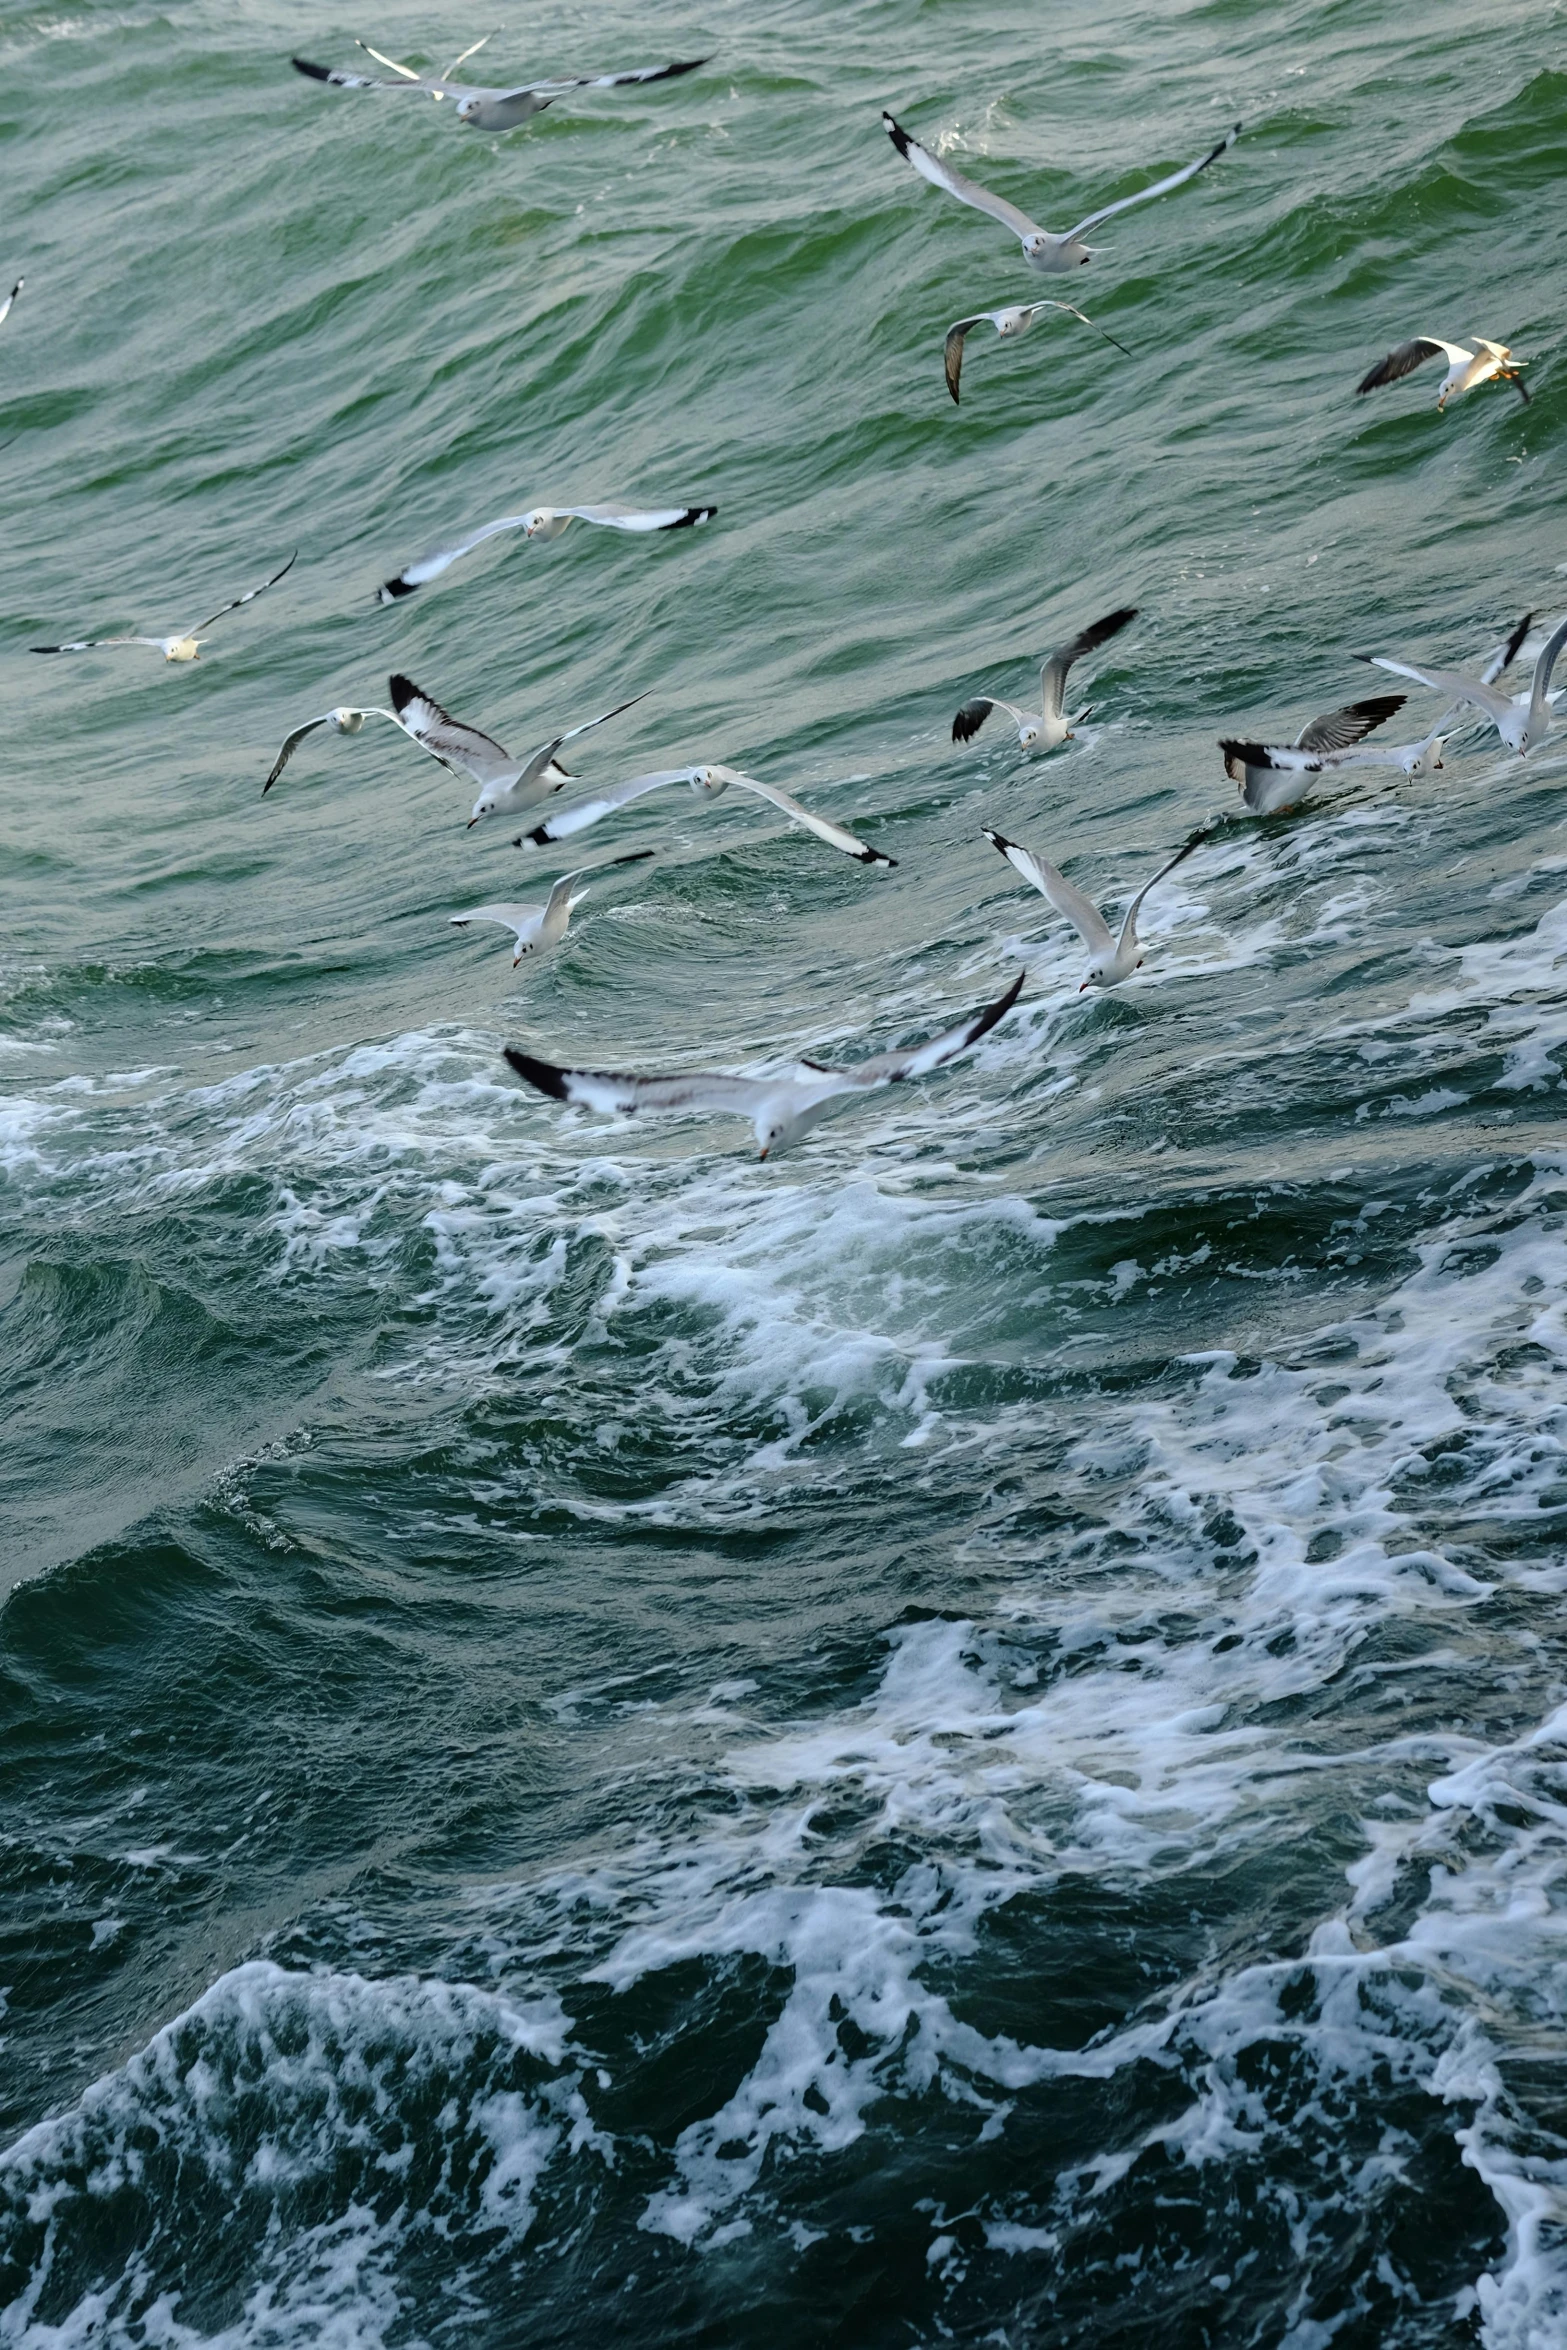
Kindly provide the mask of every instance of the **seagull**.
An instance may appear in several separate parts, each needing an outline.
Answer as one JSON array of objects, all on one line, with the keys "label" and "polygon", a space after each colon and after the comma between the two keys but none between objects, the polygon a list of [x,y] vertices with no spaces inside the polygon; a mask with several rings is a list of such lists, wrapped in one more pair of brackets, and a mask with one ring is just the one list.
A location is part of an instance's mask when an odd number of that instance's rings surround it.
[{"label": "seagull", "polygon": [[950,1062],[992,1029],[1016,1001],[1026,974],[1020,973],[1007,992],[963,1022],[913,1048],[885,1053],[843,1070],[806,1060],[759,1079],[721,1072],[694,1072],[682,1075],[645,1075],[562,1068],[507,1047],[505,1057],[518,1076],[552,1098],[630,1117],[640,1110],[687,1109],[736,1114],[751,1121],[763,1161],[793,1147],[817,1124],[863,1095],[926,1074]]},{"label": "seagull", "polygon": [[1051,309],[1065,312],[1091,328],[1128,357],[1132,356],[1125,346],[1071,304],[1049,299],[1030,304],[1013,306],[971,316],[957,322],[946,331],[944,361],[947,387],[955,404],[960,402],[959,386],[966,337],[974,328],[987,323],[993,325],[1001,339],[1015,339],[1026,333],[1044,310]]},{"label": "seagull", "polygon": [[378,600],[386,605],[415,592],[490,537],[513,530],[522,530],[528,539],[557,539],[573,519],[626,532],[647,533],[692,527],[709,521],[719,511],[715,505],[643,509],[612,502],[604,505],[561,508],[539,507],[487,523],[463,540],[415,560],[381,586]]},{"label": "seagull", "polygon": [[1304,779],[1329,764],[1326,754],[1355,746],[1404,706],[1405,695],[1376,696],[1318,716],[1306,724],[1288,748],[1226,740],[1221,743],[1227,774],[1238,785],[1247,810],[1260,815],[1270,814],[1305,796],[1310,784]]},{"label": "seagull", "polygon": [[[1530,694],[1516,698],[1494,691],[1492,681],[1508,663],[1506,659],[1473,682],[1459,673],[1431,670],[1381,656],[1355,656],[1403,677],[1414,679],[1459,705],[1472,705],[1494,724],[1503,743],[1523,757],[1548,736],[1552,714],[1549,696],[1552,672],[1567,640],[1567,621],[1565,617],[1542,647],[1535,664]],[[1529,614],[1509,642],[1506,657],[1510,660],[1533,616]]]},{"label": "seagull", "polygon": [[1209,836],[1207,826],[1193,833],[1172,858],[1151,877],[1127,907],[1118,939],[1111,932],[1100,911],[1047,860],[987,827],[983,834],[1005,856],[1014,869],[1074,925],[1090,950],[1091,959],[1088,977],[1080,984],[1079,993],[1092,986],[1107,988],[1120,983],[1141,965],[1143,958],[1137,951],[1136,916],[1149,891]]},{"label": "seagull", "polygon": [[588,721],[561,732],[520,760],[514,759],[497,741],[452,716],[400,673],[390,679],[390,692],[399,725],[430,754],[482,786],[469,821],[469,828],[491,814],[518,815],[538,805],[573,778],[555,759],[555,753],[567,742],[597,728],[645,697],[643,693]]},{"label": "seagull", "polygon": [[1069,669],[1080,659],[1109,641],[1137,616],[1137,607],[1119,608],[1087,628],[1048,657],[1041,669],[1042,710],[1036,714],[994,697],[978,697],[963,706],[952,721],[952,740],[966,742],[975,736],[994,707],[1004,709],[1017,726],[1019,745],[1031,756],[1041,756],[1073,737],[1074,726],[1087,715],[1087,704],[1067,718],[1064,712],[1064,687]]},{"label": "seagull", "polygon": [[547,900],[542,903],[490,905],[474,908],[450,917],[451,925],[462,928],[474,922],[494,923],[512,931],[517,945],[511,965],[515,971],[525,955],[558,944],[567,932],[571,914],[587,893],[574,890],[574,885],[595,873],[617,866],[647,861],[654,856],[653,850],[640,850],[590,868],[579,869],[561,876],[554,884]]},{"label": "seagull", "polygon": [[1528,362],[1513,360],[1509,348],[1483,337],[1475,337],[1475,351],[1432,337],[1417,337],[1397,347],[1367,373],[1356,387],[1357,397],[1403,377],[1440,353],[1449,362],[1437,397],[1438,412],[1444,412],[1448,399],[1457,397],[1492,379],[1511,382],[1526,405],[1530,398],[1517,370]]},{"label": "seagull", "polygon": [[0,324],[5,321],[26,280],[20,275],[0,305]]},{"label": "seagull", "polygon": [[491,37],[487,35],[464,51],[443,77],[421,76],[360,41],[356,45],[401,78],[396,81],[324,67],[295,55],[291,63],[303,75],[339,88],[393,90],[416,88],[438,100],[452,98],[458,121],[477,130],[500,133],[523,125],[568,91],[653,82],[685,75],[709,61],[705,58],[589,76],[540,81],[511,87],[489,88],[455,83],[450,76]]},{"label": "seagull", "polygon": [[1019,238],[1027,261],[1040,274],[1062,274],[1090,260],[1090,250],[1079,241],[1088,232],[1113,215],[1172,191],[1211,165],[1233,144],[1242,126],[1236,122],[1223,139],[1195,161],[1134,195],[1094,210],[1069,231],[1057,234],[1043,229],[1013,205],[972,182],[910,136],[887,111],[882,112],[882,124],[898,152],[928,181],[998,221]]},{"label": "seagull", "polygon": [[724,766],[708,764],[651,773],[628,779],[591,799],[571,804],[513,841],[513,846],[543,845],[565,839],[645,795],[664,787],[685,784],[699,797],[715,799],[731,786],[756,794],[824,842],[863,863],[892,868],[897,862],[828,820],[812,812],[778,788]]},{"label": "seagull", "polygon": [[29,647],[32,652],[42,654],[72,653],[102,647],[128,645],[146,646],[160,651],[166,662],[189,662],[199,659],[199,645],[206,640],[202,633],[227,613],[248,604],[285,576],[297,558],[297,549],[282,568],[266,581],[222,607],[189,631],[161,637],[121,636],[104,640],[81,640],[60,644]]},{"label": "seagull", "polygon": [[319,727],[330,726],[337,734],[350,735],[360,732],[368,718],[379,716],[401,725],[394,712],[376,707],[359,708],[339,706],[300,725],[286,737],[262,789],[262,797],[266,795],[278,780],[300,743]]}]

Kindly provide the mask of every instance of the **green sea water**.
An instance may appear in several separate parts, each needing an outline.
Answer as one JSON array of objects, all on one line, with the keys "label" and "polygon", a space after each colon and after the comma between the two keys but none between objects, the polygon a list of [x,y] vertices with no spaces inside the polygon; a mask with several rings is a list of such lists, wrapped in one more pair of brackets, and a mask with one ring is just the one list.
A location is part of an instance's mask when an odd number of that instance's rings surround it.
[{"label": "green sea water", "polygon": [[[574,97],[496,141],[419,96],[324,89],[287,62],[363,63],[353,37],[439,69],[483,21],[139,2],[0,12],[0,286],[27,281],[0,333],[0,826],[0,2344],[34,2350],[391,2350],[458,2343],[1550,2350],[1567,2338],[1567,1631],[1563,1047],[1567,1040],[1567,754],[1460,728],[1437,777],[1337,779],[1294,816],[1243,822],[1215,738],[1273,738],[1370,687],[1356,652],[1472,665],[1532,610],[1531,647],[1567,604],[1562,474],[1567,15],[1543,0],[1244,0],[547,8],[472,61],[495,81],[711,54],[684,80]],[[283,733],[337,703],[383,703],[394,670],[518,751],[635,693],[647,698],[566,755],[585,783],[714,759],[783,785],[898,860],[885,872],[834,855],[755,800],[655,796],[551,859],[466,822],[472,793],[384,725],[311,737],[263,800]],[[955,1068],[865,1103],[774,1164],[728,1120],[611,1123],[522,1092],[500,1048],[596,1066],[746,1068],[915,1040],[999,994],[1026,967],[1020,1006]],[[1071,282],[1034,279],[1004,231],[919,181],[882,135],[879,110],[1056,229],[1245,124],[1234,150],[1175,196],[1108,222]],[[1081,994],[1082,947],[980,834],[1021,838],[1113,908],[1204,820],[1215,831],[1146,904],[1144,968],[1115,995]],[[1027,701],[1043,652],[1120,603],[1140,618],[1080,672],[1092,716],[1056,756],[1028,763],[1000,719],[959,747],[951,714],[976,692]],[[391,609],[377,582],[492,515],[601,499],[719,505],[700,531],[499,539]],[[504,936],[447,917],[635,847],[659,854],[596,885],[559,954],[512,973]],[[1436,414],[1434,367],[1359,403],[1359,375],[1410,334],[1493,335],[1529,360],[1530,404],[1492,385]],[[182,667],[135,649],[38,660],[30,644],[190,625],[298,551],[295,569]],[[1131,355],[1064,319],[970,342],[958,409],[940,363],[952,319],[1043,293],[1077,300]],[[1400,740],[1441,714],[1413,685]]]}]

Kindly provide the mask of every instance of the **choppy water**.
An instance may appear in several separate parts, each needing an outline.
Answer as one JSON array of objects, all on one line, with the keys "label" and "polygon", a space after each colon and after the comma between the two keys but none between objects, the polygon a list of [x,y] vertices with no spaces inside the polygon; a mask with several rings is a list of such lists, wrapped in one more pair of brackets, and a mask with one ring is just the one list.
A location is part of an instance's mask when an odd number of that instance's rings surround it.
[{"label": "choppy water", "polygon": [[[571,104],[495,145],[423,103],[325,92],[287,70],[290,48],[346,62],[354,32],[437,63],[485,27],[392,1],[364,22],[206,3],[0,14],[0,275],[29,281],[0,338],[7,854],[0,870],[0,1455],[9,1593],[0,1622],[0,2343],[254,2350],[456,2343],[1554,2346],[1567,2335],[1567,1705],[1563,1453],[1567,747],[1518,763],[1472,730],[1435,782],[1375,778],[1296,818],[1222,832],[1148,904],[1148,965],[1113,1001],[1076,995],[1080,953],[978,835],[993,822],[1115,896],[1230,793],[1213,737],[1297,724],[1364,686],[1355,649],[1474,658],[1525,608],[1561,609],[1564,12],[1515,0],[899,5],[553,9],[493,52],[537,71],[715,51],[690,81]],[[516,889],[520,858],[462,823],[469,795],[386,730],[312,742],[265,803],[257,788],[286,725],[340,700],[379,700],[393,666],[517,746],[646,687],[582,772],[727,758],[813,796],[901,861],[870,875],[747,806],[657,802],[587,845],[666,850],[589,901],[560,957],[512,981],[500,933],[453,935],[447,912]],[[498,1047],[657,1066],[916,1037],[996,992],[1024,956],[1025,1004],[946,1078],[874,1101],[774,1167],[720,1122],[614,1129],[519,1093]],[[1105,230],[1089,306],[1137,357],[1073,329],[971,346],[961,412],[941,389],[941,330],[1032,285],[1000,231],[919,185],[877,127],[882,104],[1057,226],[1244,117],[1243,142],[1198,184]],[[535,499],[718,499],[718,522],[662,541],[503,542],[392,612],[375,581],[458,525]],[[1000,732],[949,743],[960,699],[1022,688],[1042,647],[1122,600],[1145,615],[1101,660],[1085,738],[1031,769]],[[1395,339],[1478,330],[1530,355],[1533,405],[1493,388],[1436,417],[1430,373],[1358,407],[1349,387]],[[188,622],[298,547],[296,572],[183,671],[131,653],[30,661],[40,638]]]}]

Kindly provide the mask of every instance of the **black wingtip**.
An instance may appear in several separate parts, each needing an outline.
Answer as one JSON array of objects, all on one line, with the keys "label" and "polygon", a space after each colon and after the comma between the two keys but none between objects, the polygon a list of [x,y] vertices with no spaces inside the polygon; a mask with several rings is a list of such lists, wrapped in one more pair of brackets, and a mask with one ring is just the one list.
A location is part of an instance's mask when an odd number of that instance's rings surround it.
[{"label": "black wingtip", "polygon": [[982,834],[1001,853],[1005,854],[1016,845],[1008,837],[989,827],[982,827]]},{"label": "black wingtip", "polygon": [[866,848],[857,853],[857,861],[870,865],[879,865],[890,869],[896,867],[898,860],[872,848]]},{"label": "black wingtip", "polygon": [[998,1023],[1012,1007],[1020,994],[1027,975],[1025,970],[1020,969],[1013,983],[1004,996],[983,1009],[967,1038],[967,1045],[975,1043]]},{"label": "black wingtip", "polygon": [[415,593],[415,585],[398,576],[385,581],[378,591],[378,600],[384,605]]},{"label": "black wingtip", "polygon": [[884,109],[881,116],[882,124],[892,142],[899,153],[906,157],[911,143],[909,136],[890,113]]},{"label": "black wingtip", "polygon": [[1225,757],[1227,764],[1232,760],[1247,766],[1268,769],[1273,765],[1267,747],[1256,741],[1245,742],[1228,739],[1221,739],[1218,746]]},{"label": "black wingtip", "polygon": [[303,75],[325,82],[330,80],[330,69],[294,55],[291,59],[292,66]]},{"label": "black wingtip", "polygon": [[511,845],[520,849],[526,846],[540,846],[549,845],[553,837],[546,822],[530,831],[513,837]]},{"label": "black wingtip", "polygon": [[504,1057],[513,1070],[528,1083],[541,1092],[555,1099],[566,1100],[568,1096],[564,1071],[557,1066],[540,1061],[513,1048],[504,1048]]},{"label": "black wingtip", "polygon": [[403,710],[412,700],[425,698],[411,679],[403,673],[394,673],[388,680],[389,697],[392,701],[394,709],[400,716]]},{"label": "black wingtip", "polygon": [[716,516],[718,508],[715,504],[688,508],[676,522],[668,527],[672,529],[680,529],[697,526],[710,520]]}]

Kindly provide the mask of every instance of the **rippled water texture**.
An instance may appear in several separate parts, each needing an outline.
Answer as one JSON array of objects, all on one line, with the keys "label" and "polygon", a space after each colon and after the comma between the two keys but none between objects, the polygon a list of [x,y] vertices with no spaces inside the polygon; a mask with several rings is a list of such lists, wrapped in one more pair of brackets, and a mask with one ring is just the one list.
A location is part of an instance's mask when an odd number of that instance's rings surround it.
[{"label": "rippled water texture", "polygon": [[[1286,730],[1368,688],[1356,651],[1474,662],[1531,608],[1534,646],[1562,608],[1564,17],[1521,0],[1251,0],[549,8],[494,40],[495,79],[707,53],[689,79],[574,99],[496,142],[419,97],[334,92],[289,71],[291,49],[347,64],[355,34],[436,67],[487,26],[392,0],[363,18],[200,1],[0,14],[0,281],[28,280],[0,335],[5,857],[0,863],[0,1512],[0,2343],[35,2350],[386,2350],[413,2345],[981,2345],[1553,2350],[1567,2337],[1567,1567],[1563,1547],[1567,735],[1521,763],[1471,725],[1436,778],[1339,780],[1296,816],[1240,823],[1214,738]],[[585,782],[719,759],[798,791],[899,862],[862,869],[750,801],[653,798],[579,845],[660,854],[597,884],[557,956],[512,974],[503,935],[445,920],[563,869],[465,821],[472,794],[382,724],[310,738],[268,798],[259,787],[286,728],[341,701],[382,703],[394,668],[518,749],[636,692],[648,698],[568,755]],[[499,1050],[648,1068],[882,1050],[997,996],[1024,964],[1023,1002],[962,1064],[865,1103],[774,1164],[726,1120],[613,1124],[522,1093]],[[880,132],[880,107],[1056,228],[1247,126],[1210,173],[1102,230],[1091,270],[1041,286],[1001,229],[920,183]],[[1223,823],[1146,905],[1146,965],[1113,998],[1080,993],[1080,946],[980,837],[986,823],[1051,854],[1113,906],[1205,817]],[[528,503],[716,500],[703,530],[499,541],[391,610],[376,583],[460,528]],[[1025,699],[1043,650],[1122,602],[1142,617],[1084,670],[1079,739],[1030,766],[999,720],[960,748],[950,717],[975,692]],[[1357,403],[1359,374],[1412,333],[1492,334],[1530,359],[1531,406],[1495,385],[1436,413],[1434,369]],[[296,569],[182,668],[130,650],[37,661],[32,642],[188,625],[298,550]],[[940,363],[952,319],[1043,290],[1077,298],[1133,355],[1060,318],[1012,346],[975,335],[954,409]],[[1404,737],[1440,713],[1412,686]]]}]

